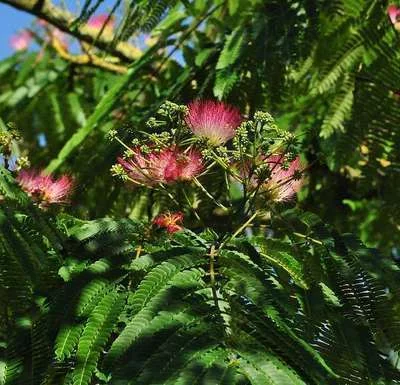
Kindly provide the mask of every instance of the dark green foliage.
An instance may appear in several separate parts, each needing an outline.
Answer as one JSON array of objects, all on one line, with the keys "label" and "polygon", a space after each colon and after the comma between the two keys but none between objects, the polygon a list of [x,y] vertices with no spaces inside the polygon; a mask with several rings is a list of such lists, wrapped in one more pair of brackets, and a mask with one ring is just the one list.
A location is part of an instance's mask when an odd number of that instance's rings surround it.
[{"label": "dark green foliage", "polygon": [[[398,36],[386,14],[386,4],[376,0],[304,1],[195,1],[127,1],[112,43],[143,38],[142,33],[151,33],[158,43],[146,47],[138,60],[128,64],[128,74],[120,75],[67,62],[46,48],[40,61],[36,52],[20,52],[0,62],[0,113],[7,125],[0,122],[2,132],[15,126],[23,137],[11,147],[14,156],[28,155],[33,167],[72,173],[77,184],[71,207],[61,212],[40,210],[17,186],[9,169],[0,166],[0,385],[190,384],[287,385],[379,385],[400,383],[399,364],[400,334],[400,267],[386,254],[398,246],[399,186],[399,74]],[[166,99],[184,103],[199,97],[224,99],[240,107],[244,116],[264,107],[277,115],[281,125],[297,134],[297,146],[302,146],[309,164],[308,180],[300,196],[300,204],[306,211],[267,206],[268,214],[260,226],[249,227],[247,233],[221,243],[234,230],[230,215],[221,214],[201,191],[187,198],[199,204],[198,213],[207,219],[203,229],[188,215],[188,229],[171,236],[155,231],[150,222],[155,215],[166,210],[181,210],[181,206],[154,190],[130,189],[111,177],[110,168],[121,151],[108,135],[115,130],[128,145],[139,132],[151,133],[159,129],[146,124]],[[101,1],[85,1],[73,27],[83,24],[105,4]],[[216,197],[221,198],[225,175],[216,173],[203,185]],[[348,232],[356,233],[366,244],[383,247],[385,255],[367,247]],[[121,15],[122,3],[113,2],[112,15]]]},{"label": "dark green foliage", "polygon": [[[185,231],[159,244],[141,240],[147,226],[127,219],[84,221],[60,214],[56,225],[49,222],[44,213],[36,212],[40,221],[27,232],[22,232],[20,219],[25,209],[12,196],[7,199],[9,221],[2,223],[1,233],[8,243],[1,243],[10,263],[2,270],[1,291],[7,290],[7,301],[2,302],[2,315],[14,307],[14,319],[0,318],[4,324],[2,370],[2,383],[62,384],[192,384],[196,383],[231,384],[360,384],[398,383],[400,377],[391,358],[400,343],[398,308],[398,273],[389,262],[381,271],[390,273],[378,279],[371,269],[372,252],[350,237],[335,234],[313,215],[293,210],[275,214],[272,224],[276,230],[275,238],[266,238],[261,229],[258,237],[236,239],[219,248],[212,237]],[[43,259],[42,239],[37,237],[44,223],[51,227],[60,240],[61,260]],[[211,270],[210,253],[214,253],[215,270]],[[28,273],[21,269],[29,266]]]}]

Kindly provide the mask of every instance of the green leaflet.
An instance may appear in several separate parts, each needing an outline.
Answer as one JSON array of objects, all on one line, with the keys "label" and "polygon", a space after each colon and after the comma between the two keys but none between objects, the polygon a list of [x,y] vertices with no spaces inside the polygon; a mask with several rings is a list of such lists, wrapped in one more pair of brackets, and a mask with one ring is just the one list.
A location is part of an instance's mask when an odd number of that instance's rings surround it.
[{"label": "green leaflet", "polygon": [[20,362],[16,360],[11,360],[0,359],[0,385],[7,385],[15,383],[15,382],[18,378],[18,376],[21,372],[22,371],[21,362]]},{"label": "green leaflet", "polygon": [[214,95],[219,99],[223,99],[224,97],[228,95],[239,79],[238,75],[235,71],[229,70],[222,70],[217,72],[215,84],[213,90]]},{"label": "green leaflet", "polygon": [[99,279],[95,279],[88,283],[83,289],[76,307],[76,316],[81,317],[89,316],[93,310],[96,305],[97,305],[101,295],[104,295],[104,292],[108,289],[109,291],[109,283],[105,280]]},{"label": "green leaflet", "polygon": [[62,360],[70,358],[77,344],[83,328],[83,324],[70,325],[72,324],[62,325],[55,342],[55,355],[58,360]]},{"label": "green leaflet", "polygon": [[93,373],[95,369],[101,352],[107,342],[110,335],[114,327],[114,323],[118,318],[124,303],[124,296],[114,289],[105,295],[90,315],[78,343],[77,354],[77,364],[72,374],[74,385],[85,385],[89,384]]},{"label": "green leaflet", "polygon": [[87,120],[86,117],[85,113],[81,105],[78,95],[74,93],[70,93],[67,95],[67,99],[72,115],[77,123],[81,126],[85,125]]},{"label": "green leaflet", "polygon": [[5,385],[6,383],[6,379],[7,365],[5,361],[0,361],[0,385]]},{"label": "green leaflet", "polygon": [[116,220],[109,218],[104,218],[98,220],[88,221],[82,224],[81,223],[75,226],[70,229],[70,236],[77,238],[80,241],[86,241],[94,237],[100,236],[105,233],[109,233],[121,231],[127,228],[131,228],[133,230],[133,226],[134,222],[128,219]]},{"label": "green leaflet", "polygon": [[22,205],[26,205],[29,201],[28,197],[17,185],[12,176],[10,172],[2,166],[0,166],[0,191],[5,197],[9,199],[18,201]]},{"label": "green leaflet", "polygon": [[250,352],[240,351],[239,354],[241,358],[239,361],[239,366],[244,372],[251,379],[252,383],[256,384],[264,382],[264,384],[273,385],[287,384],[296,385],[307,385],[296,373],[296,372],[271,352]]},{"label": "green leaflet", "polygon": [[289,245],[279,241],[260,238],[254,240],[255,247],[259,247],[259,254],[269,263],[286,271],[294,281],[298,285],[304,289],[309,288],[304,276],[302,265],[292,254],[295,251]]},{"label": "green leaflet", "polygon": [[121,92],[146,64],[151,60],[153,51],[157,48],[153,46],[129,69],[127,74],[118,79],[113,87],[106,93],[87,120],[86,124],[75,133],[70,138],[60,151],[57,157],[50,162],[46,169],[47,172],[53,172],[59,168],[63,163],[80,145],[86,138],[100,123],[104,117],[106,117],[118,100],[118,97]]},{"label": "green leaflet", "polygon": [[246,34],[244,29],[242,26],[238,26],[237,28],[233,30],[231,34],[227,37],[226,41],[217,63],[216,69],[221,70],[226,68],[235,63],[239,56],[243,44],[246,38]]},{"label": "green leaflet", "polygon": [[128,309],[133,315],[124,329],[113,343],[106,357],[105,365],[109,367],[122,355],[126,352],[135,340],[140,334],[150,323],[153,318],[161,308],[167,291],[172,286],[197,286],[201,284],[201,277],[202,273],[198,270],[180,271],[180,269],[187,269],[203,263],[202,256],[196,256],[181,256],[174,258],[162,263],[151,270],[145,277],[133,295],[128,300]]},{"label": "green leaflet", "polygon": [[355,87],[354,79],[347,79],[347,78],[342,81],[342,85],[338,93],[334,98],[322,125],[320,133],[320,136],[324,138],[328,138],[337,131],[344,131],[344,127],[345,119],[347,119],[352,109],[354,96],[354,85]]},{"label": "green leaflet", "polygon": [[[225,361],[229,352],[223,349],[217,347],[206,352],[201,351],[193,356],[190,363],[185,367],[183,369],[178,379],[172,377],[171,381],[168,381],[166,385],[207,384],[211,385],[224,384],[224,377],[228,377],[229,372],[234,371],[233,368],[226,367]],[[234,385],[234,382],[230,383]]]}]

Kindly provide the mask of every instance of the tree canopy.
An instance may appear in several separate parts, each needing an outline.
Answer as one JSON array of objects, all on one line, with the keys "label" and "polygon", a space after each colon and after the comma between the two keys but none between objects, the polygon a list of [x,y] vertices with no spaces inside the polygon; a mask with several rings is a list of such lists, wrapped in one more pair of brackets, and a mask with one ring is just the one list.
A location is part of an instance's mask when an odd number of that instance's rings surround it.
[{"label": "tree canopy", "polygon": [[0,347],[0,385],[179,384],[252,384],[379,385],[400,383],[399,361],[400,331],[399,221],[400,107],[399,70],[400,6],[376,0],[278,0],[102,1],[86,0],[79,5],[27,0],[0,0],[37,18],[31,25],[23,26],[10,41],[16,53],[0,62]]}]

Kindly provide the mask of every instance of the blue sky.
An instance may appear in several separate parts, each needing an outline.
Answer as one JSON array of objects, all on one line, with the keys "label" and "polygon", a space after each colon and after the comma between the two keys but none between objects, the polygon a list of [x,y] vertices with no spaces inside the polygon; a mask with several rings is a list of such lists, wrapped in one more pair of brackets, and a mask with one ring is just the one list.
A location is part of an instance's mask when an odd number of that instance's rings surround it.
[{"label": "blue sky", "polygon": [[[0,60],[12,54],[13,51],[10,45],[10,37],[19,30],[30,26],[35,18],[29,14],[4,4],[0,2],[0,13],[1,17],[0,30],[0,36],[2,37],[0,47]],[[107,0],[99,7],[98,12],[102,12],[109,11],[110,6],[114,4],[114,0]],[[69,10],[77,12],[76,3],[72,0],[64,0],[63,3],[69,5]],[[178,62],[183,63],[182,52],[179,51],[173,56]],[[57,0],[53,2],[57,4]]]},{"label": "blue sky", "polygon": [[26,13],[15,9],[7,5],[0,3],[0,13],[1,17],[0,30],[1,41],[0,48],[0,58],[6,57],[12,53],[12,50],[10,46],[9,41],[10,37],[17,31],[22,28],[29,25],[33,18],[33,17]]},{"label": "blue sky", "polygon": [[[32,22],[35,18],[29,14],[4,4],[0,2],[0,34],[1,38],[0,51],[0,60],[11,54],[13,51],[10,46],[9,40],[11,36],[19,30],[25,27],[29,27]],[[79,8],[77,8],[77,3],[75,0],[55,0],[52,4],[58,4],[62,1],[63,5],[68,7],[71,12],[77,12]],[[105,0],[99,7],[97,12],[108,12],[113,4],[114,6],[114,0]]]}]

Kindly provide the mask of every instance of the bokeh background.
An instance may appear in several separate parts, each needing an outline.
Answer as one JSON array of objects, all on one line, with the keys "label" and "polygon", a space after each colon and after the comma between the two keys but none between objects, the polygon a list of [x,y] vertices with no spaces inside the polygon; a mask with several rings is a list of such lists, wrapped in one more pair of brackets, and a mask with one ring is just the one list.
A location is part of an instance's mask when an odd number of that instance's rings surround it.
[{"label": "bokeh background", "polygon": [[0,58],[4,58],[10,55],[13,51],[10,45],[10,37],[20,29],[28,25],[33,21],[33,17],[26,13],[17,10],[11,7],[4,4],[0,4],[0,15],[1,19],[0,28],[1,39],[0,50]]}]

